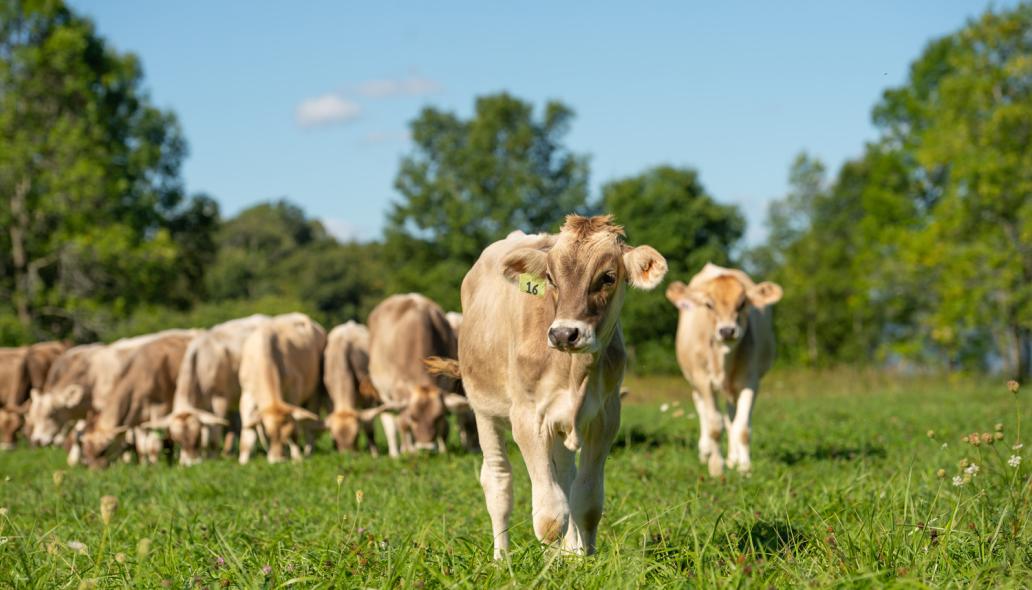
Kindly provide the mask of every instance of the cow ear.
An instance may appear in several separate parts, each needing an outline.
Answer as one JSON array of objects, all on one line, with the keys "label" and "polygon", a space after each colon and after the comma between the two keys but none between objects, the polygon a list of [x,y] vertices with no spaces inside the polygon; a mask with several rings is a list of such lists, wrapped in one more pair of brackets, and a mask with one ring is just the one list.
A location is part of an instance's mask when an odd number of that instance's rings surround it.
[{"label": "cow ear", "polygon": [[167,430],[171,424],[172,415],[165,415],[165,416],[140,423],[140,428],[148,430]]},{"label": "cow ear", "polygon": [[538,277],[543,277],[547,270],[547,252],[538,249],[526,247],[516,249],[506,255],[502,262],[503,273],[506,279],[513,283],[517,283],[521,274],[528,274]]},{"label": "cow ear", "polygon": [[200,410],[196,410],[195,413],[202,424],[208,426],[220,425],[225,426],[229,426],[229,421],[225,420],[210,412]]},{"label": "cow ear", "polygon": [[291,406],[290,411],[291,416],[294,420],[299,421],[303,420],[320,421],[319,416],[312,412],[304,408],[297,406]]},{"label": "cow ear", "polygon": [[661,282],[667,273],[668,267],[666,260],[658,251],[647,245],[636,247],[624,246],[623,261],[628,274],[627,279],[631,286],[644,290],[651,290]]},{"label": "cow ear", "polygon": [[783,293],[782,287],[772,282],[766,281],[756,285],[750,289],[747,295],[750,302],[754,307],[760,308],[774,304],[781,300]]},{"label": "cow ear", "polygon": [[363,377],[359,385],[359,393],[364,397],[373,400],[380,400],[381,396],[371,381],[368,377]]},{"label": "cow ear", "polygon": [[450,413],[463,413],[470,410],[469,400],[464,396],[452,393],[448,393],[443,396],[443,402]]},{"label": "cow ear", "polygon": [[357,413],[359,421],[366,423],[370,422],[384,412],[389,411],[395,411],[403,408],[399,408],[397,404],[385,404],[380,406],[363,410]]},{"label": "cow ear", "polygon": [[668,288],[666,292],[666,296],[671,303],[676,307],[680,309],[690,309],[694,306],[705,306],[708,298],[705,294],[697,290],[690,288],[681,281],[674,281]]},{"label": "cow ear", "polygon": [[85,395],[85,391],[82,385],[72,385],[64,389],[62,393],[60,394],[63,404],[70,407],[73,406],[77,406],[82,403]]}]

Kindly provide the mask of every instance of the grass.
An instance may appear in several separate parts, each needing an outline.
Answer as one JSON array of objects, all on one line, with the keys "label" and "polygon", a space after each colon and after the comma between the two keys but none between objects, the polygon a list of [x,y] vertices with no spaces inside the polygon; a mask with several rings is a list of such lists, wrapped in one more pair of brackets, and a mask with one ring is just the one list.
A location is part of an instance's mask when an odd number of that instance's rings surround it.
[{"label": "grass", "polygon": [[[775,373],[758,401],[754,422],[753,475],[708,479],[694,449],[699,429],[683,381],[673,378],[629,379],[623,427],[608,463],[606,512],[601,525],[598,556],[570,558],[538,545],[531,530],[529,481],[514,450],[516,500],[511,560],[497,563],[491,559],[490,527],[478,481],[479,456],[462,454],[394,460],[331,454],[325,438],[317,455],[299,465],[211,461],[192,468],[117,465],[102,473],[67,469],[58,449],[22,449],[0,455],[0,559],[0,587],[491,587],[593,588],[598,587],[1027,587],[1032,577],[1032,493],[1028,460],[1015,469],[1006,463],[1018,438],[1016,403],[1029,398],[1027,389],[1015,397],[995,380],[889,379],[876,373]],[[968,432],[992,432],[1002,422],[1004,440],[975,448],[960,441]],[[979,472],[961,487],[951,485],[963,458],[979,465]],[[119,507],[106,527],[100,515],[101,496],[116,495]],[[1021,420],[1032,425],[1028,402]],[[661,412],[660,403],[684,400]]]}]

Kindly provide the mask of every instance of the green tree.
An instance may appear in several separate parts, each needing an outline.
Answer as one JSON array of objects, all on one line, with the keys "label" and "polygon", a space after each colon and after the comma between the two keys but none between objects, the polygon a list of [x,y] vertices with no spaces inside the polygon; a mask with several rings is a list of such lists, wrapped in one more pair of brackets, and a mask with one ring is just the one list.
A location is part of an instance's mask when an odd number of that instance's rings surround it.
[{"label": "green tree", "polygon": [[486,245],[519,228],[527,232],[554,231],[565,214],[584,208],[586,202],[588,169],[586,157],[573,153],[562,144],[574,113],[559,102],[549,102],[537,118],[531,105],[505,93],[477,98],[473,118],[466,120],[428,106],[411,124],[414,151],[404,158],[394,184],[402,198],[391,205],[385,230],[384,260],[390,272],[388,291],[420,291],[449,309],[459,308],[459,286],[464,275]]},{"label": "green tree", "polygon": [[912,66],[907,84],[887,92],[876,111],[876,120],[885,132],[886,141],[908,153],[915,184],[924,189],[914,194],[917,205],[927,211],[927,223],[911,245],[912,256],[933,279],[934,308],[922,319],[933,340],[947,351],[955,363],[967,358],[979,359],[995,347],[1018,378],[1032,377],[1032,150],[1032,5],[1022,4],[1014,9],[997,12],[989,11],[957,33],[933,42]]},{"label": "green tree", "polygon": [[[636,176],[610,182],[602,188],[601,208],[615,215],[618,222],[624,225],[629,242],[649,244],[665,255],[669,266],[668,277],[686,281],[708,262],[724,265],[731,264],[729,253],[742,237],[745,226],[744,218],[736,206],[719,204],[707,193],[693,169],[659,165]],[[659,288],[651,292],[634,294],[626,300],[623,315],[623,327],[632,350],[636,370],[675,372],[677,368],[674,352],[674,338],[676,331],[676,310],[665,300],[664,289]]]},{"label": "green tree", "polygon": [[[58,0],[4,0],[0,2],[0,152],[0,228],[0,299],[11,303],[0,315],[16,318],[19,334],[1,328],[0,334],[23,340],[71,334],[84,340],[103,330],[105,325],[144,302],[167,302],[184,306],[196,298],[185,277],[200,275],[205,257],[191,244],[212,228],[218,212],[212,200],[189,201],[184,195],[178,172],[187,149],[174,115],[154,108],[142,87],[143,73],[136,56],[115,52],[95,31],[91,22],[74,14]],[[0,319],[0,328],[14,324]]]}]

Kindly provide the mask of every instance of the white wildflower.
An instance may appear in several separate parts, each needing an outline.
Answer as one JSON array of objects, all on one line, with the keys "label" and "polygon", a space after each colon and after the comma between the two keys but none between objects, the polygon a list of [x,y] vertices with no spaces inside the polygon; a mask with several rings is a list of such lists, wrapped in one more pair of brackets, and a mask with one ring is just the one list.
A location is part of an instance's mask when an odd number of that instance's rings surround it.
[{"label": "white wildflower", "polygon": [[945,449],[948,448],[948,443],[944,442],[941,446],[941,449]]},{"label": "white wildflower", "polygon": [[665,403],[660,406],[660,411],[665,413],[666,412],[668,411],[670,407],[669,404]]},{"label": "white wildflower", "polygon": [[1012,450],[1019,450],[1023,448],[1023,444],[1022,443],[1018,443],[1012,446]]},{"label": "white wildflower", "polygon": [[968,474],[972,476],[976,475],[979,471],[979,467],[977,464],[973,463],[967,467],[964,471]]},{"label": "white wildflower", "polygon": [[1016,468],[1020,465],[1022,457],[1018,455],[1012,455],[1008,461],[1008,465],[1014,468]]},{"label": "white wildflower", "polygon": [[87,549],[86,545],[79,541],[74,540],[67,543],[68,548],[78,553],[86,553]]},{"label": "white wildflower", "polygon": [[960,486],[964,485],[965,481],[964,480],[961,476],[957,475],[958,476],[954,476],[952,480],[952,484],[956,487],[960,487]]}]

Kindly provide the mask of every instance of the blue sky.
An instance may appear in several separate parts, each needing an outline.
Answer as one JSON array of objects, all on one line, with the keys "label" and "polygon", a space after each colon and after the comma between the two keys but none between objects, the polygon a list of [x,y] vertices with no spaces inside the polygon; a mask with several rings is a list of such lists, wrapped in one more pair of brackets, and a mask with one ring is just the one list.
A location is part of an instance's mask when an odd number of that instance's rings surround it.
[{"label": "blue sky", "polygon": [[503,90],[538,104],[558,98],[578,113],[567,143],[575,150],[590,155],[593,198],[602,184],[661,163],[695,166],[709,192],[720,201],[738,204],[748,217],[750,243],[762,238],[767,201],[785,194],[788,163],[805,149],[835,168],[875,136],[869,114],[884,88],[902,83],[909,65],[931,38],[954,31],[991,4],[983,1],[936,0],[845,2],[463,2],[243,2],[71,0],[74,7],[94,19],[100,32],[119,49],[140,55],[154,102],[177,112],[192,150],[183,170],[189,191],[204,191],[217,198],[227,216],[259,201],[286,196],[323,221],[340,237],[377,238],[388,203],[397,197],[392,187],[399,160],[408,151],[407,124],[428,103],[468,116],[476,96]]}]

